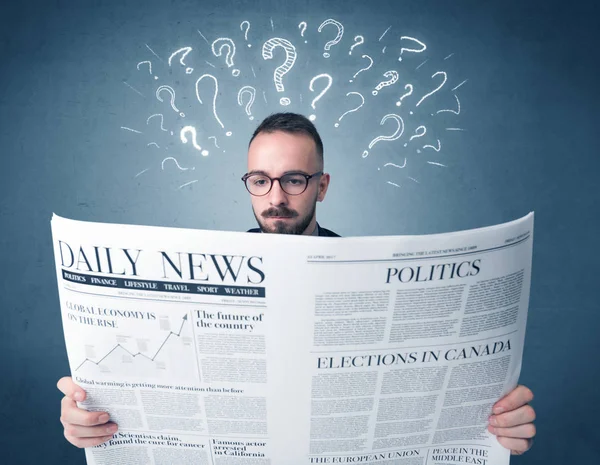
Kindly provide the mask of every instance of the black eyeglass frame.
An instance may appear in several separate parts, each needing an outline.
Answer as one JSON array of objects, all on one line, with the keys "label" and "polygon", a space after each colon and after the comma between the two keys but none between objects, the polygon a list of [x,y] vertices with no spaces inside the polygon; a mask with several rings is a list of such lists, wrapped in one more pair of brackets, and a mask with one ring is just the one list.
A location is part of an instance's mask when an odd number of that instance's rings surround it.
[{"label": "black eyeglass frame", "polygon": [[[272,178],[266,174],[256,173],[247,173],[243,175],[241,179],[244,183],[247,190],[251,195],[261,197],[267,195],[271,191],[275,181],[279,182],[281,188],[286,194],[295,196],[296,195],[301,195],[307,190],[310,180],[314,177],[323,175],[324,171],[320,171],[310,175],[300,172],[295,172],[287,173],[280,177]],[[303,176],[306,180],[304,188],[300,193],[294,194],[287,192],[281,184],[281,178],[291,175],[298,175]],[[263,194],[258,195],[251,192],[247,184],[247,180],[252,176],[264,176],[270,180],[270,185],[268,191]]]}]

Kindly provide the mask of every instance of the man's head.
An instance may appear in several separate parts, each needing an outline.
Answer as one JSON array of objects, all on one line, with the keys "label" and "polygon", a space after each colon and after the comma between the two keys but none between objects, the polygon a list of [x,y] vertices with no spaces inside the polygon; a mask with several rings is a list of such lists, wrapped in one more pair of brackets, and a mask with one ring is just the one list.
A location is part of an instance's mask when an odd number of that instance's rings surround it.
[{"label": "man's head", "polygon": [[[251,193],[251,197],[254,214],[263,232],[293,234],[311,234],[316,226],[316,202],[324,200],[330,180],[329,174],[324,173],[323,146],[321,139],[313,123],[302,115],[291,113],[277,113],[266,118],[255,131],[250,141],[248,151],[248,171],[246,185]],[[283,177],[280,181],[270,179]]]}]

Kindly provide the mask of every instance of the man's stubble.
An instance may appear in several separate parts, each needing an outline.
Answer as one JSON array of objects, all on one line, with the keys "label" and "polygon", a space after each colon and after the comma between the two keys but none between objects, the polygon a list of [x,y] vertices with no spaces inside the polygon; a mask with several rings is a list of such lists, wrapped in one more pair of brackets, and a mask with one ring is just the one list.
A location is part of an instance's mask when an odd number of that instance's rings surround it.
[{"label": "man's stubble", "polygon": [[284,221],[276,221],[271,229],[262,219],[275,216],[298,216],[298,212],[283,206],[277,207],[272,207],[264,211],[259,216],[253,208],[254,215],[260,228],[263,233],[291,234],[300,235],[306,230],[316,212],[316,206],[318,193],[317,193],[312,204],[312,208],[300,221],[293,224],[288,224]]}]

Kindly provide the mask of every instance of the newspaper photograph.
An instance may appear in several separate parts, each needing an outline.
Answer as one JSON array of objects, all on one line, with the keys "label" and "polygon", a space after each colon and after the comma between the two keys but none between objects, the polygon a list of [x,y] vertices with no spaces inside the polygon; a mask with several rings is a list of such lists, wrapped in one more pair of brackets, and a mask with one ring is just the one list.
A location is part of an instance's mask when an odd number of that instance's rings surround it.
[{"label": "newspaper photograph", "polygon": [[54,216],[51,221],[62,322],[72,378],[88,395],[80,408],[107,412],[120,429],[108,442],[85,450],[88,465],[137,464],[273,465],[340,464],[390,465],[509,464],[510,454],[486,428],[493,404],[517,386],[521,365],[530,289],[533,237],[533,212],[517,220],[490,227],[433,235],[334,238],[277,234],[261,234],[84,222]]}]

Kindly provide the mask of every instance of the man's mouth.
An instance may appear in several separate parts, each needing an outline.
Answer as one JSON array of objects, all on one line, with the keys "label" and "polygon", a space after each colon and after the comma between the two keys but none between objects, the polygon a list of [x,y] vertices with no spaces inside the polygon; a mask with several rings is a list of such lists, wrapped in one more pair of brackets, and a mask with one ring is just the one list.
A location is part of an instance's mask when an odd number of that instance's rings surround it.
[{"label": "man's mouth", "polygon": [[285,219],[289,219],[293,218],[298,215],[295,212],[291,211],[280,211],[268,210],[262,213],[263,218],[270,219],[278,220]]}]

